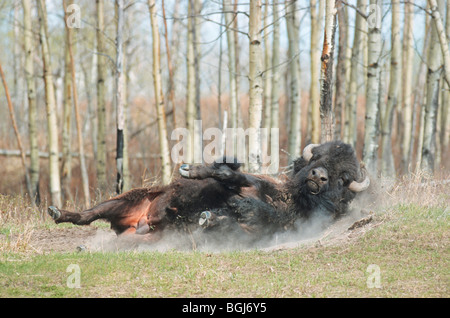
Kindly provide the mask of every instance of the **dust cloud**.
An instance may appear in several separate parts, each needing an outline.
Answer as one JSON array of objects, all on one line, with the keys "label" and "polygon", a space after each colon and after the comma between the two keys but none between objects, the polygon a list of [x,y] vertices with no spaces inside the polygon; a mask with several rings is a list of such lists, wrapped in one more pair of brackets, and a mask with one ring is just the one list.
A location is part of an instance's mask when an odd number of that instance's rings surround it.
[{"label": "dust cloud", "polygon": [[382,203],[389,204],[387,200],[379,200],[386,187],[392,188],[392,184],[373,182],[368,190],[361,193],[354,199],[346,215],[335,220],[329,213],[321,211],[315,211],[310,218],[297,220],[291,229],[257,237],[246,232],[238,226],[209,231],[196,226],[187,230],[174,230],[164,229],[162,236],[159,240],[152,242],[145,239],[146,235],[138,235],[131,237],[117,237],[112,231],[98,230],[96,234],[88,239],[83,249],[90,251],[103,251],[107,252],[116,251],[158,251],[163,252],[172,250],[185,251],[200,251],[212,253],[217,252],[243,250],[274,250],[314,244],[322,244],[322,241],[344,235],[348,235],[349,227],[357,221],[368,217],[374,209],[379,208]]},{"label": "dust cloud", "polygon": [[295,223],[293,229],[278,232],[268,235],[256,237],[244,231],[240,228],[228,229],[224,231],[217,230],[207,231],[199,227],[194,230],[186,231],[165,231],[160,239],[154,242],[147,241],[139,236],[127,237],[118,237],[111,231],[98,229],[95,235],[90,237],[80,249],[94,252],[135,251],[155,251],[164,252],[172,250],[183,251],[198,251],[212,253],[229,251],[264,250],[268,251],[309,245],[317,243],[324,239],[345,233],[354,222],[367,215],[367,211],[358,207],[354,207],[343,217],[336,220],[329,214],[318,211],[310,218],[306,220],[299,219]]}]

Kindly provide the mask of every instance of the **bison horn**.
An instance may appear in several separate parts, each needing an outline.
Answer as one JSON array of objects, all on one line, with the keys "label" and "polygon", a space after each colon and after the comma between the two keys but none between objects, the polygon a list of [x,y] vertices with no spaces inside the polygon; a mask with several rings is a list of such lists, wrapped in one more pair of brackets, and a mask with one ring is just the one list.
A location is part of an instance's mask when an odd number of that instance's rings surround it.
[{"label": "bison horn", "polygon": [[361,172],[364,177],[364,180],[360,182],[355,181],[351,182],[348,188],[353,192],[361,192],[367,189],[370,185],[370,179],[368,175],[367,174],[366,170],[362,164],[361,168]]},{"label": "bison horn", "polygon": [[304,148],[303,153],[302,155],[305,160],[308,161],[312,158],[313,154],[312,153],[312,149],[320,145],[321,144],[310,144]]}]

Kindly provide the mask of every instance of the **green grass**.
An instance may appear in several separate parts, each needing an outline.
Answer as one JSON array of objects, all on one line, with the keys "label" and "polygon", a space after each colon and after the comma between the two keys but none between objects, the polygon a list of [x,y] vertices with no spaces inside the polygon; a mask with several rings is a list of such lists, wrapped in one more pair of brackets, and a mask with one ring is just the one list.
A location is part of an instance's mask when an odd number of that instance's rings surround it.
[{"label": "green grass", "polygon": [[[212,253],[196,252],[106,252],[84,253],[49,253],[43,254],[0,249],[0,297],[449,297],[450,274],[449,257],[449,211],[446,205],[426,207],[415,204],[400,204],[375,215],[375,221],[380,223],[355,240],[330,246],[302,247],[283,251],[269,252],[257,251]],[[66,271],[70,264],[78,264],[80,271],[80,288],[69,288],[67,283],[73,273]],[[378,265],[381,288],[370,288],[371,273],[366,271],[370,264]],[[1,227],[0,231],[8,231]]]}]

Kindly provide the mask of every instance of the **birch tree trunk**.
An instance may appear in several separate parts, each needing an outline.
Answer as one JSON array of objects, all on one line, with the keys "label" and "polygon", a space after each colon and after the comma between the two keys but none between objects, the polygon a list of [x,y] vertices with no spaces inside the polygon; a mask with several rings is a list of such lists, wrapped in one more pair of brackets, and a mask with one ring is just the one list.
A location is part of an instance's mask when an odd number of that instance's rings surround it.
[{"label": "birch tree trunk", "polygon": [[268,13],[269,9],[269,0],[266,0],[265,4],[264,19],[264,73],[264,114],[263,127],[267,128],[270,132],[271,120],[271,80],[272,76],[271,65],[270,43],[269,21]]},{"label": "birch tree trunk", "polygon": [[[444,26],[441,16],[444,16],[439,11],[437,1],[435,0],[428,0],[431,8],[432,18],[433,18],[439,40],[442,53],[444,65],[444,77],[449,90],[450,88],[450,55],[449,48],[447,40],[446,32]],[[442,12],[445,12],[444,7],[442,4]]]},{"label": "birch tree trunk", "polygon": [[[235,51],[236,63],[235,61],[236,66],[236,70],[240,70],[242,68],[240,64],[240,56],[241,48],[239,42],[239,25],[238,21],[240,21],[236,18],[235,18],[233,23],[234,27],[234,35],[233,35]],[[240,102],[240,95],[239,97],[240,89],[240,85],[241,75],[237,71],[235,75],[236,80],[237,104],[238,105],[237,116],[238,127],[244,127],[242,112],[242,108],[240,106],[239,108]],[[239,0],[234,0],[234,14],[237,15],[238,13],[238,4]]]},{"label": "birch tree trunk", "polygon": [[[439,43],[439,38],[438,29],[435,22],[431,30],[430,45],[428,55],[427,93],[426,98],[423,141],[422,150],[421,167],[425,172],[432,173],[434,172],[435,157],[436,149],[436,129],[438,108],[439,104],[440,76],[441,64],[442,60],[441,55],[441,49]],[[433,9],[441,11],[443,7],[441,2],[438,8]]]},{"label": "birch tree trunk", "polygon": [[192,4],[192,0],[189,0],[188,7],[188,11],[187,40],[187,58],[186,62],[187,68],[187,86],[186,109],[186,127],[189,132],[190,139],[187,143],[186,152],[185,158],[187,163],[193,163],[194,157],[194,133],[194,122],[197,117],[196,112],[196,97],[195,64],[195,58],[194,47],[193,40],[194,42],[193,16],[195,11]]},{"label": "birch tree trunk", "polygon": [[382,150],[381,171],[384,176],[395,177],[395,167],[392,149],[391,136],[393,119],[393,115],[398,104],[399,91],[400,87],[401,73],[400,64],[401,66],[401,44],[400,21],[400,0],[393,0],[392,3],[391,15],[392,19],[391,36],[391,49],[390,72],[390,79],[387,104],[382,119],[382,125],[381,129],[382,139],[381,144]]},{"label": "birch tree trunk", "polygon": [[107,162],[106,139],[106,85],[105,85],[107,74],[106,63],[106,57],[102,55],[106,53],[104,34],[104,0],[96,0],[97,20],[97,28],[96,32],[97,44],[97,49],[99,53],[97,61],[97,141],[96,165],[98,186],[101,194],[107,187],[107,179],[106,170]]},{"label": "birch tree trunk", "polygon": [[[174,73],[174,69],[171,57],[171,53],[168,36],[168,32],[167,21],[165,11],[165,5],[164,0],[162,0],[162,5],[161,3],[164,24],[164,28],[165,42],[167,61],[167,65],[169,73],[168,83],[169,93],[169,99],[172,106],[173,129],[177,128],[176,109],[175,100]],[[172,27],[173,29],[173,24]]]},{"label": "birch tree trunk", "polygon": [[431,18],[426,18],[425,25],[425,39],[423,45],[421,54],[422,58],[414,86],[414,101],[412,107],[412,128],[411,132],[412,136],[409,148],[410,150],[408,159],[409,165],[416,173],[419,171],[420,167],[422,153],[423,135],[424,107],[426,103],[424,97],[426,94],[427,62],[426,64],[430,44],[431,30]]},{"label": "birch tree trunk", "polygon": [[341,133],[343,129],[344,116],[343,111],[345,110],[346,90],[347,57],[348,31],[348,19],[347,8],[343,6],[342,1],[338,0],[336,2],[339,35],[338,53],[336,71],[336,78],[335,82],[336,88],[334,99],[335,127],[335,139],[341,140]]},{"label": "birch tree trunk", "polygon": [[301,109],[300,86],[300,67],[298,54],[299,46],[299,37],[295,14],[297,1],[287,4],[286,11],[286,16],[287,30],[289,42],[288,55],[291,65],[289,72],[290,74],[290,93],[289,100],[291,112],[290,117],[289,132],[288,141],[289,163],[300,156],[301,148]]},{"label": "birch tree trunk", "polygon": [[321,60],[322,61],[321,68],[321,80],[320,106],[321,128],[321,143],[334,140],[334,116],[332,106],[332,97],[333,95],[332,90],[334,46],[334,42],[336,27],[336,0],[326,0],[325,9],[325,22],[324,39]]},{"label": "birch tree trunk", "polygon": [[157,110],[157,115],[159,135],[162,169],[162,183],[165,185],[170,183],[171,179],[171,169],[169,147],[167,136],[167,132],[165,112],[164,97],[162,89],[160,62],[160,46],[159,33],[155,0],[148,0],[148,3],[150,14],[152,33],[153,53],[153,74],[155,94],[155,99]]},{"label": "birch tree trunk", "polygon": [[414,15],[413,4],[414,0],[410,1],[405,3],[405,24],[403,34],[404,49],[404,54],[402,75],[403,79],[402,92],[402,101],[403,105],[402,109],[403,127],[402,152],[402,166],[404,171],[406,171],[408,167],[412,149],[410,148],[412,136],[412,119],[413,115],[412,108],[412,97],[413,87],[412,83],[413,61],[414,54],[413,31],[413,21]]},{"label": "birch tree trunk", "polygon": [[[202,5],[201,0],[188,0],[193,3],[193,7],[194,11],[192,28],[193,26],[193,41],[194,57],[195,79],[195,96],[196,116],[196,120],[201,120],[201,100],[200,67],[201,51],[199,46],[200,40],[200,29],[201,13]],[[195,153],[202,153],[202,149],[196,149],[200,151]],[[198,143],[194,143],[195,146],[200,146],[196,144]]]},{"label": "birch tree trunk", "polygon": [[237,128],[238,124],[238,111],[237,96],[236,73],[236,64],[234,36],[234,32],[231,27],[233,22],[233,5],[230,0],[223,0],[223,7],[225,12],[226,34],[227,38],[228,56],[229,81],[230,85],[230,116],[231,128]]},{"label": "birch tree trunk", "polygon": [[44,0],[37,1],[39,21],[40,24],[39,31],[43,60],[43,68],[45,85],[46,107],[47,116],[48,136],[49,162],[49,173],[51,200],[53,205],[57,206],[61,206],[61,192],[59,166],[58,155],[59,151],[58,146],[58,132],[56,112],[56,104],[53,79],[50,56],[50,51],[48,42],[47,31],[46,9]]},{"label": "birch tree trunk", "polygon": [[[71,64],[69,48],[69,35],[66,34],[65,38],[64,55],[64,72],[63,105],[63,116],[62,139],[62,149],[61,172],[62,195],[64,202],[68,199],[72,200],[72,198],[69,187],[71,178],[72,166],[71,158],[72,160],[71,152],[72,114],[73,110],[72,103],[73,103],[72,96],[72,87]],[[68,5],[65,0],[63,5],[65,20],[67,19],[67,14],[66,10],[67,6],[73,3],[71,0]],[[68,33],[68,29],[65,33]]]},{"label": "birch tree trunk", "polygon": [[37,128],[36,89],[36,85],[34,77],[34,65],[33,61],[34,53],[34,49],[32,25],[31,14],[31,5],[30,0],[23,0],[23,13],[24,39],[25,61],[25,74],[27,87],[28,105],[28,121],[30,149],[30,180],[32,191],[30,195],[33,201],[38,205],[40,204],[39,177],[39,161]]},{"label": "birch tree trunk", "polygon": [[[357,137],[356,124],[356,113],[358,97],[358,90],[362,60],[363,36],[366,30],[366,23],[364,19],[360,14],[356,13],[354,34],[351,57],[351,64],[350,77],[346,99],[346,116],[344,134],[344,141],[355,146]],[[366,12],[367,0],[357,0],[357,8],[362,12]]]},{"label": "birch tree trunk", "polygon": [[129,89],[128,91],[129,75],[130,69],[127,65],[128,57],[126,53],[128,41],[124,41],[124,58],[123,63],[125,72],[124,77],[122,95],[123,99],[124,119],[124,123],[123,136],[124,140],[123,147],[123,192],[128,192],[131,188],[131,175],[129,167],[129,155],[128,148],[129,143],[128,122],[128,115],[129,95],[128,97]]},{"label": "birch tree trunk", "polygon": [[85,205],[86,209],[90,206],[90,202],[89,179],[85,160],[84,151],[83,138],[81,126],[81,120],[79,110],[78,97],[76,85],[75,66],[72,45],[72,29],[68,25],[67,20],[68,16],[66,11],[67,5],[71,3],[70,0],[68,4],[65,0],[64,3],[66,32],[67,41],[70,60],[70,67],[72,84],[73,94],[73,102],[75,111],[75,115],[77,132],[79,153],[79,157],[81,173]]},{"label": "birch tree trunk", "polygon": [[319,35],[321,31],[322,16],[321,9],[323,1],[319,1],[319,12],[316,10],[317,0],[311,0],[310,3],[311,25],[311,45],[310,49],[311,51],[310,55],[311,71],[310,97],[311,117],[311,135],[312,143],[319,143],[321,131],[320,110],[319,80],[320,54]]},{"label": "birch tree trunk", "polygon": [[117,130],[116,141],[116,164],[117,172],[116,191],[119,195],[123,190],[123,175],[124,137],[123,132],[125,125],[123,95],[124,76],[123,67],[123,62],[124,56],[123,49],[124,9],[124,0],[116,0],[116,10],[117,20],[116,37],[116,54],[115,77],[115,84],[116,92],[115,96],[116,114],[116,126]]},{"label": "birch tree trunk", "polygon": [[[443,106],[442,110],[441,125],[441,142],[443,151],[442,152],[442,156],[445,156],[445,150],[448,150],[450,137],[450,90],[443,90],[443,96],[442,100],[443,100],[442,104]],[[447,39],[447,43],[450,43],[450,0],[447,4],[446,31]]]},{"label": "birch tree trunk", "polygon": [[380,88],[379,84],[380,74],[381,39],[381,28],[382,4],[380,0],[371,0],[369,6],[368,29],[368,59],[367,76],[366,99],[366,105],[365,128],[363,154],[363,161],[365,162],[367,170],[375,177],[377,173],[378,134],[379,134],[378,124],[379,100]]},{"label": "birch tree trunk", "polygon": [[[18,105],[23,105],[22,96],[19,92],[21,92],[21,79],[20,75],[21,71],[20,65],[21,63],[20,46],[21,44],[19,38],[19,29],[20,31],[19,23],[19,6],[18,1],[13,1],[13,11],[14,9],[13,18],[13,68],[14,72],[13,76],[13,95],[12,99],[17,108]],[[18,113],[19,117],[23,113],[21,109]]]},{"label": "birch tree trunk", "polygon": [[260,131],[262,119],[262,105],[263,91],[262,93],[263,82],[262,77],[263,67],[261,43],[261,0],[255,0],[250,2],[249,31],[249,102],[249,127],[250,131],[249,136],[249,172],[258,173],[261,171],[261,164],[262,160],[261,155],[261,138]]},{"label": "birch tree trunk", "polygon": [[[271,121],[270,128],[279,129],[279,88],[280,72],[278,67],[279,63],[280,47],[280,35],[279,14],[279,7],[276,1],[272,5],[273,11],[273,32],[272,55],[272,70],[271,97]],[[278,135],[272,135],[269,130],[271,149],[278,149],[272,153],[270,158],[273,163],[279,163],[279,140]],[[271,171],[273,174],[279,171]]]}]

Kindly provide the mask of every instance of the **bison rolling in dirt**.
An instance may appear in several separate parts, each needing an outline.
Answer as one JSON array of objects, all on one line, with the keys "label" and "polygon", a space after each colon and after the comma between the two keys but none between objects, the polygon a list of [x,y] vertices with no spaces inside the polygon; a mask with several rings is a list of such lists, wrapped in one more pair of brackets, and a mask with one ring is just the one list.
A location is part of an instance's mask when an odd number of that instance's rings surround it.
[{"label": "bison rolling in dirt", "polygon": [[56,223],[69,222],[79,225],[87,225],[98,219],[107,220],[117,235],[129,235],[140,240],[157,241],[166,230],[174,229],[189,232],[195,228],[202,227],[207,233],[222,234],[237,229],[248,234],[255,239],[283,230],[292,228],[296,220],[308,218],[315,213],[325,213],[338,217],[346,212],[349,204],[359,192],[366,190],[370,183],[370,179],[357,160],[353,148],[349,145],[338,141],[304,147],[303,156],[294,161],[292,172],[277,179],[261,175],[253,175],[239,171],[240,165],[232,160],[210,165],[181,165],[180,170],[181,177],[166,186],[134,189],[101,203],[90,209],[80,212],[71,212],[51,206],[47,210]]}]

